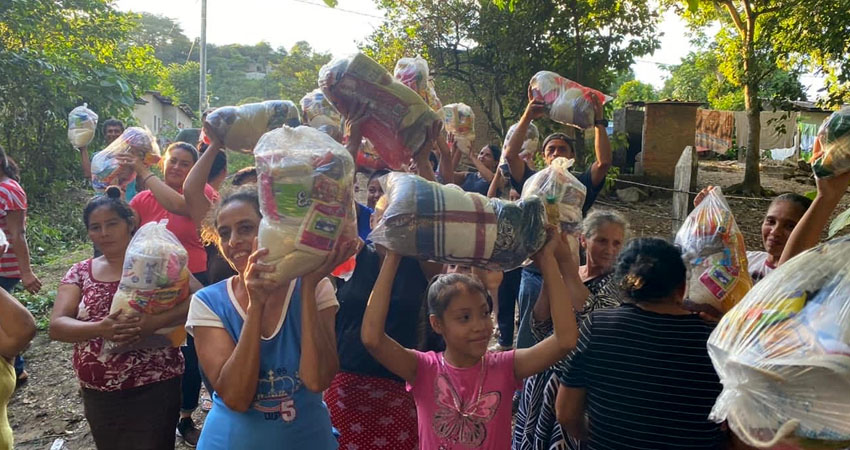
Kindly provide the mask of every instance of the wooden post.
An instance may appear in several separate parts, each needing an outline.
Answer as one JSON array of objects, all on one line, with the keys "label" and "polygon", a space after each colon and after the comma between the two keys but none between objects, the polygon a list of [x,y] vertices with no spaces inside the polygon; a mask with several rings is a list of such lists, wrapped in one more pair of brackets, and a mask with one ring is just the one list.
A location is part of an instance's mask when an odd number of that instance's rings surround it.
[{"label": "wooden post", "polygon": [[697,184],[698,168],[698,159],[695,147],[691,146],[687,146],[682,153],[675,167],[674,184],[674,189],[682,192],[674,192],[672,203],[672,232],[674,236],[683,223],[692,209],[694,196],[685,192],[695,192]]}]

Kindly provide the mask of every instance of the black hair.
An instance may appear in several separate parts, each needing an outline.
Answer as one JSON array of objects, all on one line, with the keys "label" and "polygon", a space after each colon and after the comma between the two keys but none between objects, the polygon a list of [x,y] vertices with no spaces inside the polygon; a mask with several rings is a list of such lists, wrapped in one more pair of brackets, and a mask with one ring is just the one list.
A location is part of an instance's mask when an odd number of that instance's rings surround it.
[{"label": "black hair", "polygon": [[497,165],[499,163],[501,155],[501,149],[498,145],[492,144],[491,144],[486,147],[490,149],[490,150]]},{"label": "black hair", "polygon": [[431,281],[427,290],[427,302],[429,314],[442,318],[444,313],[452,299],[461,292],[479,293],[484,296],[491,311],[492,309],[492,300],[482,282],[477,278],[469,275],[458,273],[436,275]]},{"label": "black hair", "polygon": [[784,193],[774,198],[770,205],[771,206],[779,202],[784,201],[788,202],[793,203],[802,208],[803,212],[806,212],[811,205],[813,201],[807,197],[794,193]]},{"label": "black hair", "polygon": [[0,169],[4,175],[13,180],[19,183],[20,181],[20,174],[19,168],[16,162],[10,157],[6,153],[2,146],[0,146]]},{"label": "black hair", "polygon": [[197,162],[199,158],[199,154],[197,149],[192,145],[186,142],[179,141],[181,142],[175,142],[169,145],[166,150],[166,154],[170,154],[171,151],[176,148],[189,152],[192,157],[193,162]]},{"label": "black hair", "polygon": [[222,209],[228,205],[235,202],[245,202],[254,208],[258,216],[262,217],[259,204],[259,197],[256,186],[252,185],[245,185],[236,187],[224,193],[220,200],[209,212],[205,220],[201,232],[202,241],[206,244],[212,243],[220,247],[220,237],[217,230],[218,222],[218,217]]},{"label": "black hair", "polygon": [[381,169],[379,170],[375,170],[369,177],[367,184],[372,182],[371,181],[382,176],[386,175],[390,173],[390,171],[385,169]]},{"label": "black hair", "polygon": [[248,183],[248,178],[257,178],[257,172],[255,166],[250,166],[239,170],[233,174],[231,182],[233,186],[242,186]]},{"label": "black hair", "polygon": [[227,158],[225,152],[220,151],[216,156],[210,170],[208,177],[208,181],[213,179],[217,177],[226,172],[227,166]]},{"label": "black hair", "polygon": [[546,137],[541,148],[545,152],[546,147],[549,142],[553,140],[562,140],[566,142],[575,155],[576,154],[575,143],[575,138],[570,137],[563,133],[555,132],[557,133],[553,133]]},{"label": "black hair", "polygon": [[125,124],[124,126],[123,122],[118,119],[112,118],[110,118],[103,122],[102,126],[104,131],[109,127],[120,127],[122,131],[125,129]]},{"label": "black hair", "polygon": [[84,208],[83,213],[83,220],[87,230],[90,224],[90,217],[93,212],[99,208],[106,207],[110,209],[129,225],[132,233],[135,227],[135,212],[123,198],[123,192],[116,186],[109,186],[103,195],[97,196],[91,199]]},{"label": "black hair", "polygon": [[616,264],[616,278],[620,280],[620,287],[631,300],[652,302],[666,298],[685,283],[686,275],[686,268],[682,258],[681,249],[661,238],[638,238],[629,242],[621,253]]}]

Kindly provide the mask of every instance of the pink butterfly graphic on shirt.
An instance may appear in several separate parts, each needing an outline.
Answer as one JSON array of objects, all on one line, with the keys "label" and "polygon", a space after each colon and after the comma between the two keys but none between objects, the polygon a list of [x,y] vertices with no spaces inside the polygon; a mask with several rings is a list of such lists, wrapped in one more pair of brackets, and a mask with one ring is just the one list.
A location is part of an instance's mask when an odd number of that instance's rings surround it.
[{"label": "pink butterfly graphic on shirt", "polygon": [[435,433],[439,438],[470,447],[479,447],[487,438],[486,424],[494,417],[500,402],[500,393],[496,391],[482,394],[477,398],[470,399],[467,404],[459,396],[445,375],[441,374],[435,380],[435,394],[438,408],[434,414],[432,426]]}]

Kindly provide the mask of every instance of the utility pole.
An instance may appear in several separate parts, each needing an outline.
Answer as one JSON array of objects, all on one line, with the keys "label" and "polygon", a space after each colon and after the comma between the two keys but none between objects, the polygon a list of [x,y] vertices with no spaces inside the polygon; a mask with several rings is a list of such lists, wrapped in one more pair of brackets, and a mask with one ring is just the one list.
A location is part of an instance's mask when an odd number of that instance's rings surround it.
[{"label": "utility pole", "polygon": [[207,0],[201,0],[202,5],[201,14],[200,50],[200,74],[199,97],[199,118],[207,108],[207,98],[206,75],[207,71],[206,64],[206,27],[207,5]]}]

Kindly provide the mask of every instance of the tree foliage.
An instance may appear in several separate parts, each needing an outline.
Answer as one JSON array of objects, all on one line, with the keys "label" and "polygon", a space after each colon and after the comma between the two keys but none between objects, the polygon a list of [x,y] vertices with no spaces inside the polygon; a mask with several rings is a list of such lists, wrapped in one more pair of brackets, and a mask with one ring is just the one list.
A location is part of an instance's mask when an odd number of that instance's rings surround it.
[{"label": "tree foliage", "polygon": [[305,94],[317,88],[318,73],[322,66],[331,61],[331,55],[326,53],[316,53],[306,41],[299,41],[278,62],[274,63],[270,76],[271,80],[279,85],[281,98],[291,100],[298,103]]},{"label": "tree foliage", "polygon": [[635,80],[630,80],[622,84],[616,93],[616,97],[613,102],[614,108],[623,108],[628,102],[639,101],[657,101],[659,98],[658,93],[652,85]]},{"label": "tree foliage", "polygon": [[103,0],[8,0],[0,3],[0,143],[22,167],[22,181],[30,195],[37,198],[49,194],[53,182],[70,179],[78,175],[78,157],[67,141],[67,114],[74,107],[86,101],[104,119],[109,117],[130,118],[136,96],[156,85],[165,70],[151,47],[127,45],[128,38],[135,24],[133,15],[119,12],[110,3]]},{"label": "tree foliage", "polygon": [[484,112],[491,127],[501,135],[525,107],[528,81],[538,70],[551,70],[588,86],[606,89],[616,77],[627,71],[636,57],[650,52],[658,47],[657,13],[643,0],[603,0],[599,1],[529,0],[512,3],[470,2],[463,0],[413,0],[402,2],[382,0],[380,4],[388,19],[362,46],[365,52],[390,69],[401,56],[421,55],[429,60],[439,88],[441,78],[459,90],[468,92],[469,98],[454,98],[450,101],[466,101]]},{"label": "tree foliage", "polygon": [[[194,111],[199,111],[200,89],[200,64],[194,61],[183,64],[171,64],[166,68],[166,72],[158,88],[160,93],[175,100],[178,103],[185,103]],[[208,75],[207,80],[208,85],[210,81]]]}]

